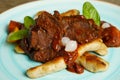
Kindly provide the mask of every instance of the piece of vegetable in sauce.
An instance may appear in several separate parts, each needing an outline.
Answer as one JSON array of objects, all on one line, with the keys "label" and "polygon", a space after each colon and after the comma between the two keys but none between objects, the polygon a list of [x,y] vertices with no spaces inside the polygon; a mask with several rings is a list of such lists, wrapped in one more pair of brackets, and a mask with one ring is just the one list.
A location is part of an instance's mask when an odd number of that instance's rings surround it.
[{"label": "piece of vegetable in sauce", "polygon": [[68,37],[63,37],[61,40],[61,41],[63,45],[64,47],[65,45],[65,51],[70,52],[72,52],[76,50],[77,48],[77,41],[73,40],[69,40],[71,39]]},{"label": "piece of vegetable in sauce", "polygon": [[8,31],[9,33],[12,32],[16,31],[18,28],[18,31],[21,24],[19,22],[13,21],[11,20],[8,26]]},{"label": "piece of vegetable in sauce", "polygon": [[98,12],[94,6],[89,2],[85,2],[83,5],[83,9],[81,10],[83,10],[83,14],[85,17],[85,18],[89,19],[93,19],[95,23],[99,26],[100,26],[100,17]]}]

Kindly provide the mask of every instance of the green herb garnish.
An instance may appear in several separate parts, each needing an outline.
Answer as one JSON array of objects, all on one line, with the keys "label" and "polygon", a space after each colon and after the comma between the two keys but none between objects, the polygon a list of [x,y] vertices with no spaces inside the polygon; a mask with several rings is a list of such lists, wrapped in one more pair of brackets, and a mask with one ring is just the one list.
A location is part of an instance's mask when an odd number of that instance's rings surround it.
[{"label": "green herb garnish", "polygon": [[16,32],[12,32],[8,35],[7,40],[9,42],[13,42],[17,40],[22,39],[27,36],[28,32],[28,30],[26,29],[24,30],[20,30]]},{"label": "green herb garnish", "polygon": [[26,16],[24,19],[24,25],[26,29],[29,29],[29,27],[35,24],[35,20],[32,20],[34,19],[29,16]]},{"label": "green herb garnish", "polygon": [[30,26],[35,25],[35,20],[33,20],[30,16],[26,16],[24,19],[24,25],[25,29],[19,30],[16,32],[11,32],[8,36],[7,40],[8,42],[12,42],[25,38],[28,34],[28,33]]},{"label": "green herb garnish", "polygon": [[89,19],[93,19],[95,23],[99,26],[100,26],[100,17],[98,12],[93,5],[89,2],[85,2],[83,5],[83,14],[85,17],[85,18]]}]

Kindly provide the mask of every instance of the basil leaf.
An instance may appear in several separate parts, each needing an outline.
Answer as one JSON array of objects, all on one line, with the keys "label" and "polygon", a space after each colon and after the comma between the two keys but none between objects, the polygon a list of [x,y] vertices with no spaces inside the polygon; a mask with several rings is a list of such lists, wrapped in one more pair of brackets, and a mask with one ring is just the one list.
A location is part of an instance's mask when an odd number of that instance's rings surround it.
[{"label": "basil leaf", "polygon": [[28,35],[28,30],[18,30],[20,31],[10,33],[7,38],[7,40],[8,42],[12,42],[17,40],[22,39]]},{"label": "basil leaf", "polygon": [[26,16],[24,19],[24,24],[25,28],[29,29],[29,27],[35,24],[35,20],[32,20],[34,19],[29,16]]},{"label": "basil leaf", "polygon": [[85,17],[85,18],[89,19],[93,19],[95,23],[99,26],[100,26],[100,17],[98,12],[93,5],[89,2],[85,2],[83,5],[83,9],[81,10],[83,10],[83,14]]}]

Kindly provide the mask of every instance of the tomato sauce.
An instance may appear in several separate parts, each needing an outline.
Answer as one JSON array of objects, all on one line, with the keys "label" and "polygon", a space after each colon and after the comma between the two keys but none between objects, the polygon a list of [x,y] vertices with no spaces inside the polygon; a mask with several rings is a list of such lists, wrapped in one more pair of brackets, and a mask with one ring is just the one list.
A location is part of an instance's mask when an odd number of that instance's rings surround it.
[{"label": "tomato sauce", "polygon": [[84,72],[84,68],[80,65],[76,63],[75,62],[75,61],[78,56],[78,55],[77,51],[71,52],[67,52],[62,49],[62,51],[60,51],[60,56],[64,57],[64,59],[67,65],[67,69],[68,71],[80,74]]}]

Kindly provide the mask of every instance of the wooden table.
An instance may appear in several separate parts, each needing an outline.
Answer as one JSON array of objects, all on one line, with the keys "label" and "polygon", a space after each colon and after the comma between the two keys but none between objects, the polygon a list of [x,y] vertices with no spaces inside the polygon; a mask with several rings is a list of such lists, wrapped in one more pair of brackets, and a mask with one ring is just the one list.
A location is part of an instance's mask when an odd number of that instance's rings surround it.
[{"label": "wooden table", "polygon": [[[0,13],[5,11],[9,9],[18,5],[32,1],[35,1],[33,0],[0,0]],[[105,1],[119,5],[120,5],[120,0],[102,0]]]}]

